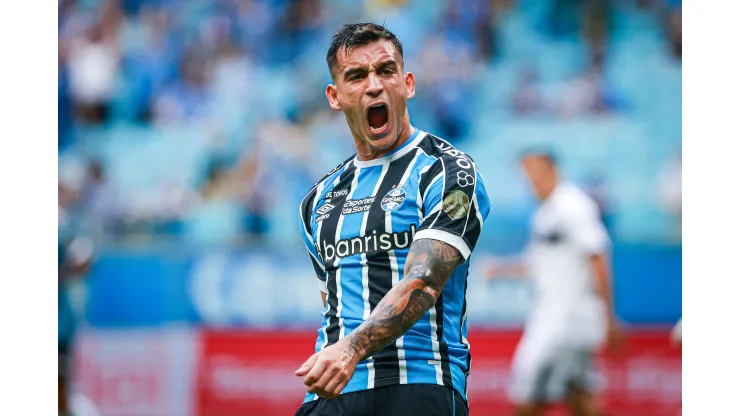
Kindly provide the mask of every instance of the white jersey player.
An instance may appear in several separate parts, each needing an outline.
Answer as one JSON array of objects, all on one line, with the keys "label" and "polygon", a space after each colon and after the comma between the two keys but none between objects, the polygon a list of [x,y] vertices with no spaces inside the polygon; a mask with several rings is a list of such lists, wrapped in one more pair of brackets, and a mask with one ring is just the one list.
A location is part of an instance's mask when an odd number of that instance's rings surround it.
[{"label": "white jersey player", "polygon": [[607,340],[611,346],[617,346],[621,338],[613,311],[608,256],[611,241],[600,219],[598,206],[589,196],[574,185],[559,178],[554,158],[547,152],[530,152],[522,156],[522,165],[541,204],[533,217],[531,236],[522,263],[513,268],[491,267],[489,277],[512,276],[529,277],[533,280],[535,291],[535,302],[512,363],[510,398],[518,407],[517,415],[538,415],[543,413],[546,405],[555,402],[566,401],[574,415],[598,415],[594,395],[599,383],[591,364],[591,354]]}]

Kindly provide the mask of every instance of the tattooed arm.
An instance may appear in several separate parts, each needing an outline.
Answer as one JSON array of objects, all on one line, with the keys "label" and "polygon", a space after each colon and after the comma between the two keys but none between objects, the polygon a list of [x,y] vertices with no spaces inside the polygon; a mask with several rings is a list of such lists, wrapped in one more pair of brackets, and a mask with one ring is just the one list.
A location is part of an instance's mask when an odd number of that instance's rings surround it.
[{"label": "tattooed arm", "polygon": [[359,362],[377,352],[398,338],[419,320],[434,305],[441,294],[447,280],[457,266],[464,262],[459,250],[446,243],[430,239],[420,239],[413,243],[407,258],[403,279],[382,299],[366,322],[348,336],[350,352]]},{"label": "tattooed arm", "polygon": [[412,243],[407,259],[403,279],[387,293],[370,315],[367,321],[346,337],[309,358],[295,373],[299,376],[305,376],[304,383],[309,387],[308,392],[327,398],[337,397],[350,379],[357,364],[380,350],[402,335],[428,311],[437,301],[449,277],[457,266],[464,262],[463,257],[457,249],[446,243],[431,239],[421,239]]}]

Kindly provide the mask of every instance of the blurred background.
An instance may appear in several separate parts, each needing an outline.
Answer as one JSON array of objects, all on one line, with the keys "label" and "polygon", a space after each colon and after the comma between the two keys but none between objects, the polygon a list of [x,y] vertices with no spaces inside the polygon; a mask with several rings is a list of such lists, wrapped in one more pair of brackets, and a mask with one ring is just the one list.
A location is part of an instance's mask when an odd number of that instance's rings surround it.
[{"label": "blurred background", "polygon": [[485,281],[479,266],[487,256],[514,256],[522,250],[536,203],[517,165],[516,152],[528,145],[546,143],[558,149],[565,176],[584,187],[598,202],[614,244],[614,276],[616,312],[629,328],[630,343],[622,357],[602,357],[600,364],[609,379],[605,398],[613,415],[674,415],[681,403],[681,357],[668,341],[669,329],[681,315],[681,0],[58,0],[59,325],[60,380],[66,382],[59,398],[79,414],[163,416],[292,415],[303,398],[303,384],[292,373],[311,353],[321,318],[321,301],[298,229],[297,207],[304,194],[324,174],[356,151],[342,114],[329,109],[323,91],[331,79],[324,60],[331,36],[341,24],[368,21],[384,24],[403,41],[406,68],[417,76],[417,96],[409,103],[412,125],[447,139],[475,159],[486,180],[492,207],[478,244],[469,276],[468,307],[474,361],[470,382],[471,415],[506,410],[504,391],[509,362],[532,298],[526,282]]}]

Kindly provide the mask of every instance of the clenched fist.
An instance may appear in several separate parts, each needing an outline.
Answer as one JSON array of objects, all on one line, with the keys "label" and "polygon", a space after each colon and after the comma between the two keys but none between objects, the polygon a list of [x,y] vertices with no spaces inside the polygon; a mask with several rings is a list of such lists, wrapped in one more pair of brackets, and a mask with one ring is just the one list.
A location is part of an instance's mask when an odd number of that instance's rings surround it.
[{"label": "clenched fist", "polygon": [[308,386],[308,393],[314,393],[323,398],[330,399],[338,397],[351,378],[355,370],[358,361],[346,342],[347,338],[343,338],[337,343],[324,349],[319,352],[314,354],[295,371],[296,376],[304,376],[304,384]]}]

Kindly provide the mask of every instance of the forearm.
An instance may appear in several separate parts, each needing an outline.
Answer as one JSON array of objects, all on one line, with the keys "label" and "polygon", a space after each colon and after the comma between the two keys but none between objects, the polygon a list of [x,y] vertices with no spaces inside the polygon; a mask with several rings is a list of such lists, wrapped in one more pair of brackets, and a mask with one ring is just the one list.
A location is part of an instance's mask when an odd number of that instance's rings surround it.
[{"label": "forearm", "polygon": [[379,351],[399,337],[410,328],[435,304],[438,294],[420,279],[411,279],[407,277],[387,293],[374,310],[366,322],[348,336],[348,347],[358,362],[363,360]]},{"label": "forearm", "polygon": [[347,346],[349,354],[358,362],[376,353],[399,337],[415,324],[428,310],[434,306],[452,272],[464,260],[457,249],[445,243],[434,240],[418,240],[413,243],[406,261],[405,277],[384,296],[365,323],[347,337]]},{"label": "forearm", "polygon": [[595,281],[595,288],[598,295],[603,301],[605,305],[607,314],[610,319],[614,319],[614,310],[613,293],[610,273],[606,258],[604,255],[594,255],[591,260],[592,267]]}]

